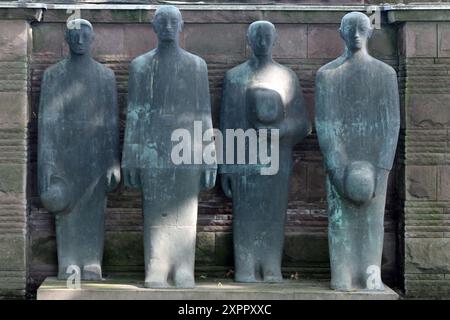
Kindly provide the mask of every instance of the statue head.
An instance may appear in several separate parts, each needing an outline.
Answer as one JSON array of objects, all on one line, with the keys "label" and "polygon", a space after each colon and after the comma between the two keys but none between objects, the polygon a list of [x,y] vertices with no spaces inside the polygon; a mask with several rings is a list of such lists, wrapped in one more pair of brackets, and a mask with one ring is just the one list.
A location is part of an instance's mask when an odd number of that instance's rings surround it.
[{"label": "statue head", "polygon": [[152,23],[154,31],[157,35],[159,41],[168,42],[177,41],[180,33],[183,27],[183,22],[181,13],[179,9],[174,6],[170,5],[165,5],[158,8],[155,13]]},{"label": "statue head", "polygon": [[271,22],[267,21],[257,21],[250,24],[247,33],[247,39],[248,43],[252,49],[253,53],[256,57],[261,56],[270,56],[272,53],[272,51],[277,35],[275,27]]},{"label": "statue head", "polygon": [[90,47],[95,35],[94,34],[93,28],[90,22],[84,19],[74,19],[67,22],[67,28],[65,34],[65,39],[69,46],[71,53],[77,55],[83,55],[90,52]]},{"label": "statue head", "polygon": [[350,12],[343,17],[341,21],[340,32],[341,36],[345,42],[348,49],[353,52],[357,51],[361,49],[366,48],[368,40],[371,37],[373,30],[369,17],[364,14],[360,12]]}]

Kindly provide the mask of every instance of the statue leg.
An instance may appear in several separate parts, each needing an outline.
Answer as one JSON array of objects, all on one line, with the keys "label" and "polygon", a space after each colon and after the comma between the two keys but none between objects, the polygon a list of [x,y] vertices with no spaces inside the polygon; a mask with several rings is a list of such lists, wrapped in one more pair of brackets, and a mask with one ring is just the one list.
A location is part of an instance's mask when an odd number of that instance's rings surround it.
[{"label": "statue leg", "polygon": [[260,176],[261,184],[260,214],[261,232],[264,236],[259,254],[259,259],[261,262],[263,282],[283,282],[281,269],[284,241],[284,231],[288,201],[290,171],[284,170],[280,170],[276,175],[270,176]]},{"label": "statue leg", "polygon": [[81,203],[78,209],[79,213],[80,231],[79,248],[80,246],[80,260],[82,263],[82,280],[102,280],[102,262],[104,245],[105,221],[106,199],[107,201],[106,186],[101,178],[93,192],[87,197],[84,203]]},{"label": "statue leg", "polygon": [[361,252],[358,272],[359,274],[359,280],[358,287],[371,290],[384,290],[384,286],[381,279],[381,267],[384,233],[384,219],[387,185],[389,172],[380,170],[377,179],[376,195],[367,207],[361,220]]},{"label": "statue leg", "polygon": [[70,213],[56,214],[55,217],[57,249],[58,263],[58,280],[66,280],[74,271],[72,270],[79,270],[81,275],[81,264],[78,259],[77,248],[77,243],[72,240],[77,238],[77,234],[78,228],[75,228],[76,224],[75,218],[70,211]]},{"label": "statue leg", "polygon": [[258,212],[257,203],[259,199],[255,199],[254,176],[241,176],[237,175],[232,179],[233,201],[233,239],[234,253],[235,275],[235,281],[240,282],[255,282],[259,281],[259,272],[260,266],[257,259],[258,245],[255,238],[259,233],[260,224],[255,222]]},{"label": "statue leg", "polygon": [[233,189],[233,232],[235,263],[235,280],[239,282],[256,282],[261,280],[265,282],[282,282],[281,264],[284,240],[284,229],[288,195],[289,172],[280,171],[277,175],[272,176],[250,175],[242,176],[232,180],[235,185]]},{"label": "statue leg", "polygon": [[193,288],[195,285],[194,274],[195,260],[196,238],[198,207],[198,195],[200,191],[201,177],[201,171],[197,169],[187,170],[183,169],[175,170],[176,183],[174,192],[176,195],[175,211],[176,209],[177,220],[174,238],[176,241],[176,245],[174,257],[174,280],[174,286],[182,288]]},{"label": "statue leg", "polygon": [[[165,209],[164,200],[170,201],[167,194],[162,194],[159,190],[159,183],[165,183],[160,187],[165,190],[168,187],[164,185],[170,181],[162,182],[161,172],[155,171],[144,170],[141,172],[142,192],[142,196],[144,224],[143,230],[144,248],[145,278],[144,286],[151,288],[162,288],[169,287],[168,281],[168,277],[170,270],[170,254],[171,240],[168,236],[167,232],[165,232],[164,219],[167,220],[167,213]],[[164,199],[158,199],[161,195]]]},{"label": "statue leg", "polygon": [[144,241],[146,276],[145,287],[168,287],[171,282],[177,287],[191,288],[195,286],[194,275],[195,247],[197,215],[198,195],[200,184],[200,171],[194,170],[172,169],[155,170],[144,172],[142,177],[143,185]]},{"label": "statue leg", "polygon": [[328,236],[330,256],[331,278],[331,288],[335,290],[345,291],[349,291],[353,290],[353,269],[357,255],[355,242],[354,235],[358,227],[354,225],[355,218],[353,211],[348,211],[346,205],[331,183],[327,176],[327,195],[329,218],[329,225]]}]

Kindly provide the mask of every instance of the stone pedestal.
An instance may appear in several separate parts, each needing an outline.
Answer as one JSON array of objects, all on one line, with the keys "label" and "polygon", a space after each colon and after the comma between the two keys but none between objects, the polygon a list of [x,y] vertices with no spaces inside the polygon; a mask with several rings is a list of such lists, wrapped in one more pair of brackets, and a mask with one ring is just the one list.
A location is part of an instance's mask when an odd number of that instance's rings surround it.
[{"label": "stone pedestal", "polygon": [[382,292],[355,291],[351,292],[339,292],[329,289],[329,281],[308,280],[286,280],[282,283],[273,284],[261,283],[251,284],[237,283],[227,279],[213,279],[197,280],[197,285],[195,289],[147,289],[143,287],[143,282],[136,278],[132,279],[109,279],[99,282],[81,282],[81,289],[67,289],[66,282],[53,278],[47,278],[39,288],[37,294],[37,300],[148,300],[394,300],[398,299],[398,294],[388,287]]}]

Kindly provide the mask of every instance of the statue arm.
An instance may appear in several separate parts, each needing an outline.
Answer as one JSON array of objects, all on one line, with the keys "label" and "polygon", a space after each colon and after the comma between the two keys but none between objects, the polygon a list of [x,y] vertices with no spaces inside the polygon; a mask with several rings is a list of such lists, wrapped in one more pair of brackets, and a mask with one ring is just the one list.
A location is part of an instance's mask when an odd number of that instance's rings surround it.
[{"label": "statue arm", "polygon": [[49,75],[47,71],[45,71],[43,77],[41,84],[38,118],[38,157],[37,161],[38,165],[38,186],[39,194],[41,194],[48,190],[51,180],[52,175],[56,174],[55,163],[56,157],[54,142],[54,136],[50,127],[51,123],[48,118],[47,110],[51,101],[51,97],[49,94],[50,88],[48,88],[49,84]]},{"label": "statue arm", "polygon": [[391,77],[390,81],[386,81],[387,85],[386,90],[387,90],[386,99],[389,99],[384,102],[386,110],[386,139],[383,140],[382,152],[380,153],[377,165],[379,169],[390,171],[393,165],[400,127],[400,100],[399,96],[397,78],[394,70],[392,70],[393,74]]},{"label": "statue arm", "polygon": [[[208,71],[206,62],[201,59],[199,74],[198,72],[199,79],[197,88],[199,88],[198,96],[199,100],[199,105],[201,106],[202,114],[203,130],[213,130],[209,89]],[[215,184],[217,172],[217,160],[215,156],[213,163],[205,164],[205,169],[203,175],[202,184],[202,188],[207,190],[213,188]],[[216,155],[215,144],[207,141],[203,141],[203,151],[208,150],[208,154],[209,153]]]},{"label": "statue arm", "polygon": [[[285,135],[291,137],[293,145],[298,143],[311,133],[311,125],[305,103],[302,91],[300,84],[296,75],[292,71],[292,77],[293,97],[292,101],[288,107],[286,117],[284,121],[286,128],[285,127],[286,132]],[[281,138],[284,134],[279,134]]]},{"label": "statue arm", "polygon": [[138,96],[138,89],[140,84],[139,82],[137,69],[134,62],[132,62],[129,73],[128,90],[128,101],[126,121],[124,141],[122,160],[122,165],[125,185],[132,187],[138,187],[138,171],[140,167],[139,154],[141,143],[141,121],[139,118],[139,108],[140,106]]},{"label": "statue arm", "polygon": [[108,138],[110,139],[111,161],[111,165],[108,169],[107,176],[107,183],[108,191],[111,191],[116,188],[120,181],[120,171],[119,148],[120,141],[119,134],[120,130],[119,121],[119,112],[117,100],[117,89],[116,80],[113,72],[111,72],[110,84],[110,88],[109,92],[111,101],[110,100],[110,105],[112,117],[110,122],[108,122],[109,126],[109,134]]},{"label": "statue arm", "polygon": [[219,168],[219,172],[221,175],[221,187],[225,195],[230,198],[232,197],[231,180],[232,178],[231,173],[227,172],[226,159],[226,129],[230,129],[233,127],[229,122],[229,118],[228,114],[230,106],[230,95],[231,95],[229,82],[228,73],[227,73],[224,80],[222,96],[220,114],[220,130],[222,134],[223,138],[223,150],[222,154],[223,158],[223,164],[220,164]]},{"label": "statue arm", "polygon": [[348,159],[345,145],[341,140],[339,133],[339,127],[336,125],[341,122],[334,118],[340,116],[335,114],[334,110],[329,109],[335,104],[332,103],[331,98],[327,96],[330,89],[326,84],[323,74],[319,72],[316,78],[315,101],[315,125],[320,147],[323,155],[324,156],[325,168],[330,177],[331,182],[337,189],[339,193],[344,194],[344,176],[346,167],[348,164]]}]

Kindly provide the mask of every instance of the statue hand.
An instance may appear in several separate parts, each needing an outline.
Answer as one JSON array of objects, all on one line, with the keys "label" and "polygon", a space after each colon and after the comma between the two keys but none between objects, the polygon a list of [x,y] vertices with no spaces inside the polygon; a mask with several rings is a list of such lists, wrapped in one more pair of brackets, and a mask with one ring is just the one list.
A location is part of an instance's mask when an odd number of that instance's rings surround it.
[{"label": "statue hand", "polygon": [[208,169],[203,172],[202,183],[202,189],[207,190],[212,189],[215,185],[217,170],[215,169]]},{"label": "statue hand", "polygon": [[224,193],[228,198],[232,198],[232,178],[231,174],[222,174],[221,177],[221,186]]},{"label": "statue hand", "polygon": [[49,175],[49,181],[44,182],[48,184],[43,188],[46,190],[41,190],[40,195],[42,205],[49,211],[53,213],[59,213],[68,210],[70,207],[72,202],[71,199],[71,193],[68,185],[64,178],[54,175]]},{"label": "statue hand", "polygon": [[356,204],[361,205],[368,202],[373,199],[375,195],[376,181],[377,177],[375,168],[370,162],[364,161],[352,161],[347,167],[345,171],[344,184],[345,194],[348,199]]},{"label": "statue hand", "polygon": [[112,168],[108,169],[106,176],[106,180],[107,190],[109,192],[113,191],[118,185],[120,181],[121,176],[120,173],[120,167],[118,166],[113,166]]},{"label": "statue hand", "polygon": [[140,183],[140,170],[136,168],[123,168],[124,184],[128,187],[134,188],[138,188],[141,186]]}]

